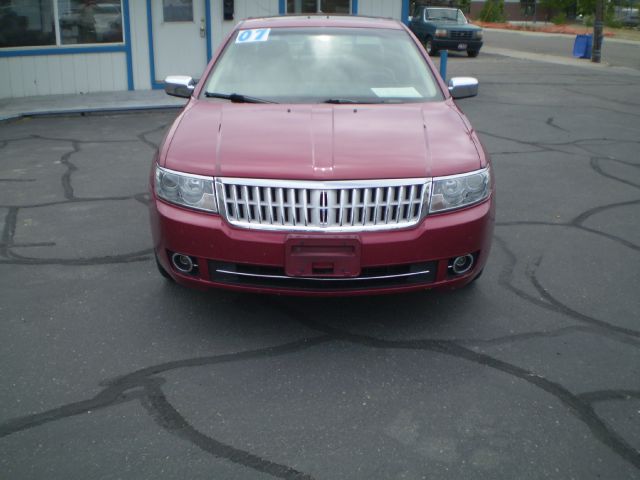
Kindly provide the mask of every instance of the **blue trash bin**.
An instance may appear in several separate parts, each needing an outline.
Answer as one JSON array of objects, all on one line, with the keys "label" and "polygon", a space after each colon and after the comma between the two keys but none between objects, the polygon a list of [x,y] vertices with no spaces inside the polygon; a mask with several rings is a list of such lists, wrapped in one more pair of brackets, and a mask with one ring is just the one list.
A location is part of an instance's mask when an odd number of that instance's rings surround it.
[{"label": "blue trash bin", "polygon": [[583,34],[581,35],[577,35],[574,44],[573,52],[573,56],[577,58],[591,58],[592,48],[592,34]]}]

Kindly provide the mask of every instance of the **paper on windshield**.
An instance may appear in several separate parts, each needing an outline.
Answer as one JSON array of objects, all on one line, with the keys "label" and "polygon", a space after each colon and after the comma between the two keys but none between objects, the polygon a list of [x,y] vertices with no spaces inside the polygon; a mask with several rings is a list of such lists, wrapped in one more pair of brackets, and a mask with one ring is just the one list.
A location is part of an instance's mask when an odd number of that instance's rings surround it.
[{"label": "paper on windshield", "polygon": [[423,96],[413,87],[388,87],[374,88],[372,87],[371,89],[376,96],[384,98],[420,98]]}]

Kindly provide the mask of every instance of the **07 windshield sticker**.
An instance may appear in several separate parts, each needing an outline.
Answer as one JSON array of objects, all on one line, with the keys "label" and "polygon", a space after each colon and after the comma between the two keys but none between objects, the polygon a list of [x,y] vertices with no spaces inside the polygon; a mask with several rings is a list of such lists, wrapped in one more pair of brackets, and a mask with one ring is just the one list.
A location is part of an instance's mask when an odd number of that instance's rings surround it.
[{"label": "07 windshield sticker", "polygon": [[386,87],[382,88],[370,88],[377,97],[386,98],[420,98],[423,96],[413,87]]},{"label": "07 windshield sticker", "polygon": [[261,29],[257,29],[241,30],[238,34],[236,38],[235,43],[245,43],[262,42],[266,42],[268,39],[270,31],[270,28],[265,28]]}]

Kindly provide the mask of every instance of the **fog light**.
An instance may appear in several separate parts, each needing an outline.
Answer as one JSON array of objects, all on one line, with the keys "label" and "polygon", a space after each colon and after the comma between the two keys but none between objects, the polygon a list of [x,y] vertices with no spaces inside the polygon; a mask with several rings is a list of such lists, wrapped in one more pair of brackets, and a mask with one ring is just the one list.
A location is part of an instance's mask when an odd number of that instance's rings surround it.
[{"label": "fog light", "polygon": [[194,275],[197,266],[193,259],[190,256],[178,253],[174,253],[171,257],[172,263],[175,268],[179,271],[186,274]]},{"label": "fog light", "polygon": [[467,254],[465,255],[456,257],[450,262],[449,267],[452,272],[456,275],[460,275],[466,273],[470,271],[474,264],[474,256],[471,254]]}]

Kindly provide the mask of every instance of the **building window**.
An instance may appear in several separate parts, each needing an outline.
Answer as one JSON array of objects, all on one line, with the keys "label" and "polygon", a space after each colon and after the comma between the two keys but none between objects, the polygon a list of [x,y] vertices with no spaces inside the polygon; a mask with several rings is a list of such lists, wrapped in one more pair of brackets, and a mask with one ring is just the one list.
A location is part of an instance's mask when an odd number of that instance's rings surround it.
[{"label": "building window", "polygon": [[193,22],[193,0],[163,0],[163,18],[164,22]]},{"label": "building window", "polygon": [[0,3],[0,47],[65,46],[71,45],[117,43],[123,43],[122,16],[121,0],[6,0]]},{"label": "building window", "polygon": [[12,0],[12,1],[0,3],[0,48],[5,47],[40,46],[56,44],[55,26],[53,4],[50,0]]},{"label": "building window", "polygon": [[287,0],[287,14],[294,14],[307,13],[350,14],[351,12],[351,0]]}]

